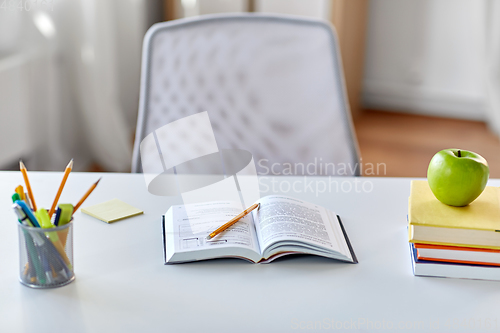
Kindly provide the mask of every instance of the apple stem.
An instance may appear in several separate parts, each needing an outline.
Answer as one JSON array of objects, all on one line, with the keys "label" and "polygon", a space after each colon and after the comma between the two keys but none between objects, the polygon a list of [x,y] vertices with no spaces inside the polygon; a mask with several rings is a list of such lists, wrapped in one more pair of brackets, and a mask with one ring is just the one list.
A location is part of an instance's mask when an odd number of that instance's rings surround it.
[{"label": "apple stem", "polygon": [[461,157],[461,152],[462,151],[458,150],[458,157]]}]

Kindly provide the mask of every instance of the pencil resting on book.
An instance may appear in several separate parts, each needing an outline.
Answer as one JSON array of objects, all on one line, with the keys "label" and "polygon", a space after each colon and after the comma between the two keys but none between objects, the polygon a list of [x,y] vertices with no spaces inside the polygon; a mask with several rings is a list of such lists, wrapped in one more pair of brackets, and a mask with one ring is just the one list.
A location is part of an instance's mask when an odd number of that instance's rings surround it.
[{"label": "pencil resting on book", "polygon": [[73,159],[71,159],[66,168],[60,185],[52,205],[48,213],[49,217],[50,219],[56,210],[56,207],[61,194],[64,188],[66,182],[72,169],[73,165]]},{"label": "pencil resting on book", "polygon": [[74,211],[75,213],[78,209],[92,192],[96,187],[102,178],[102,177],[98,179],[89,189],[80,200],[74,207],[73,213]]},{"label": "pencil resting on book", "polygon": [[34,198],[30,183],[28,178],[27,171],[27,170],[23,162],[21,160],[20,162],[20,170],[23,176],[28,193],[29,198],[34,211],[38,210],[37,209],[37,208]]},{"label": "pencil resting on book", "polygon": [[218,228],[207,236],[206,239],[209,240],[213,238],[230,227],[237,222],[246,215],[258,207],[259,207],[259,203],[256,203],[251,206],[235,217],[225,224]]}]

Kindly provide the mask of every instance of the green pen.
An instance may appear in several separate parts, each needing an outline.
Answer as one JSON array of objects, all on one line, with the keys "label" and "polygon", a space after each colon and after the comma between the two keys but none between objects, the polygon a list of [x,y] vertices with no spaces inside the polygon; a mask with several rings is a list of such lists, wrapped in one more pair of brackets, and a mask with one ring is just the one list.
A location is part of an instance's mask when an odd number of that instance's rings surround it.
[{"label": "green pen", "polygon": [[18,193],[14,193],[12,196],[12,199],[13,203],[18,200],[21,200],[20,195]]}]

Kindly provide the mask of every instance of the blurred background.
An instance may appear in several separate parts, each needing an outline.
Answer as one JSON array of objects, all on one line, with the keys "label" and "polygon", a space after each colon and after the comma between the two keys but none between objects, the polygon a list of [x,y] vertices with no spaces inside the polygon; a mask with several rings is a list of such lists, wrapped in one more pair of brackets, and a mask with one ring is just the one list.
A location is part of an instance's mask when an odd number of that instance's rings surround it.
[{"label": "blurred background", "polygon": [[290,14],[328,20],[335,26],[339,39],[349,99],[363,163],[385,163],[387,169],[377,176],[425,177],[428,163],[436,151],[446,148],[468,149],[483,155],[490,163],[491,177],[500,177],[500,10],[500,1],[488,0],[35,0],[9,1],[0,0],[0,170],[18,170],[18,160],[22,157],[29,170],[63,170],[69,159],[75,158],[75,170],[125,172],[130,170],[138,107],[142,40],[147,29],[156,22],[214,13],[241,12],[261,12]]}]

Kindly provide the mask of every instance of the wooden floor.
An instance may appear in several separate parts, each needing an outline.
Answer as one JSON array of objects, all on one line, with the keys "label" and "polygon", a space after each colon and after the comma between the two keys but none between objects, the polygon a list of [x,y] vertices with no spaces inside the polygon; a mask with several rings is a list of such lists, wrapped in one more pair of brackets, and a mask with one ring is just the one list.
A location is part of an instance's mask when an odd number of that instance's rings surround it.
[{"label": "wooden floor", "polygon": [[365,171],[370,171],[371,164],[386,163],[386,173],[379,164],[379,174],[373,176],[407,177],[426,177],[427,168],[430,160],[437,151],[448,148],[458,148],[473,151],[483,156],[489,162],[491,178],[500,178],[500,141],[487,127],[485,123],[481,122],[453,119],[431,117],[380,111],[367,110],[354,122],[361,152],[362,161]]}]

